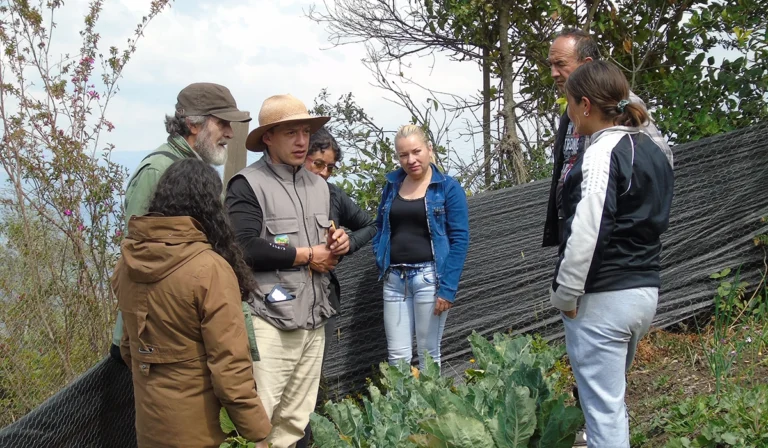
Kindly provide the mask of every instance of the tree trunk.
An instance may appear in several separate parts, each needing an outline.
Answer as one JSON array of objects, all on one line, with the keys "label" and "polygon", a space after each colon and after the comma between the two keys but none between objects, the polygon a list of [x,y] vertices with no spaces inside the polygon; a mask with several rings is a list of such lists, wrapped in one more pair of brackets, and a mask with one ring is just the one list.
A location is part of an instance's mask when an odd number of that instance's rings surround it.
[{"label": "tree trunk", "polygon": [[493,181],[491,153],[491,113],[490,74],[491,69],[490,64],[489,48],[483,48],[483,61],[482,65],[483,75],[483,114],[482,118],[483,140],[484,168],[485,188],[490,188]]},{"label": "tree trunk", "polygon": [[500,143],[500,155],[508,159],[512,172],[510,180],[515,184],[527,183],[528,175],[523,156],[521,143],[517,134],[514,93],[514,75],[513,59],[510,53],[510,46],[508,33],[510,25],[510,10],[512,6],[512,0],[499,0],[499,28],[501,67],[501,76],[503,87],[503,105],[500,113],[504,120],[504,134]]}]

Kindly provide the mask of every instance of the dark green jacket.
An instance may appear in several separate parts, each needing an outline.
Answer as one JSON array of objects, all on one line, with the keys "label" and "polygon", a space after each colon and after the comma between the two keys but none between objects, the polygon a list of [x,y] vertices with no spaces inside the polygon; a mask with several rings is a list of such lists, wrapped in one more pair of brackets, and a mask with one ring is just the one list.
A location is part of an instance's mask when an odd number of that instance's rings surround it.
[{"label": "dark green jacket", "polygon": [[[124,212],[125,225],[123,233],[127,231],[129,218],[134,215],[141,216],[146,214],[157,184],[160,178],[173,162],[186,158],[199,158],[196,152],[192,149],[184,138],[178,136],[161,145],[140,163],[129,180],[125,195]],[[113,344],[119,346],[123,333],[123,323],[122,314],[118,311],[113,337]]]}]

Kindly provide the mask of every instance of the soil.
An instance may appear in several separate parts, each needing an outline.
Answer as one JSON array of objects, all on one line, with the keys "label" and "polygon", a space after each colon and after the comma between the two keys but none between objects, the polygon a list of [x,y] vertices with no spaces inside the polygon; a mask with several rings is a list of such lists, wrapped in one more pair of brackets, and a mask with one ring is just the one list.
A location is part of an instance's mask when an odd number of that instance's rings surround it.
[{"label": "soil", "polygon": [[[627,388],[626,401],[629,411],[634,443],[631,446],[646,448],[664,446],[668,437],[652,423],[672,406],[687,398],[715,393],[716,383],[706,356],[702,339],[711,340],[711,335],[688,334],[657,330],[652,332],[640,342],[634,363],[627,377]],[[768,380],[768,369],[761,357],[753,362],[744,356],[740,365],[734,367],[735,376],[752,382]],[[762,353],[755,351],[755,355],[762,357]],[[740,337],[736,334],[732,337]]]}]

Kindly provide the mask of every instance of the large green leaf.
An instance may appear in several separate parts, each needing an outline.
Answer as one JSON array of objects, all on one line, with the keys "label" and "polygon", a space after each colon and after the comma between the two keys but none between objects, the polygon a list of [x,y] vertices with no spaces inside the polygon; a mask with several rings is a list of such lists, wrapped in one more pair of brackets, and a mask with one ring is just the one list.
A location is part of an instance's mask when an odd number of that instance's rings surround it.
[{"label": "large green leaf", "polygon": [[315,413],[310,414],[310,421],[312,432],[312,436],[316,446],[327,448],[344,448],[353,446],[349,438],[340,435],[335,426],[326,418]]},{"label": "large green leaf", "polygon": [[487,339],[476,332],[474,330],[468,339],[472,347],[472,350],[478,365],[481,369],[486,369],[488,365],[492,363],[498,365],[503,363],[503,358],[492,344]]},{"label": "large green leaf", "polygon": [[[451,413],[421,422],[420,426],[425,432],[434,437],[436,441],[429,445],[430,447],[461,448],[493,447],[493,439],[482,422],[472,418]],[[437,440],[442,444],[436,444]]]},{"label": "large green leaf", "polygon": [[328,414],[339,429],[341,434],[350,437],[355,441],[361,439],[365,432],[364,425],[367,423],[362,412],[354,401],[350,399],[346,399],[336,404],[325,405],[324,409]]},{"label": "large green leaf", "polygon": [[576,432],[584,423],[584,417],[582,411],[575,407],[565,407],[563,395],[558,400],[553,403],[548,413],[548,417],[540,438],[537,448],[571,448],[575,440]]},{"label": "large green leaf", "polygon": [[536,429],[536,402],[530,395],[529,388],[522,386],[515,386],[510,380],[505,391],[504,401],[495,418],[489,421],[488,425],[492,436],[498,448],[522,448],[527,446]]},{"label": "large green leaf", "polygon": [[527,387],[530,391],[532,397],[538,406],[540,406],[542,402],[550,398],[552,392],[550,386],[545,379],[543,373],[539,368],[525,365],[519,366],[517,370],[513,371],[510,377],[516,384]]}]

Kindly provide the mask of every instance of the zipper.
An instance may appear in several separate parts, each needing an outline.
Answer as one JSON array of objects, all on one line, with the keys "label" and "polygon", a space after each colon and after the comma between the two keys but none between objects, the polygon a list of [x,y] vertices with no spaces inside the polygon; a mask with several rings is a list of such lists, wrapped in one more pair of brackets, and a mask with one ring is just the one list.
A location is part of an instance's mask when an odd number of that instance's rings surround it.
[{"label": "zipper", "polygon": [[403,281],[404,285],[404,297],[403,302],[407,301],[408,287],[408,277],[404,268],[401,271],[401,280]]},{"label": "zipper", "polygon": [[[310,240],[310,236],[307,225],[306,220],[306,216],[302,201],[296,186],[296,173],[294,170],[293,177],[293,186],[301,209],[302,215],[303,224],[308,240],[308,244],[312,244]],[[311,266],[307,266],[308,272],[309,277],[312,288],[313,294],[313,301],[312,306],[310,310],[312,321],[312,328],[315,329],[316,327],[316,323],[314,314],[314,310],[316,305],[317,297],[316,290],[314,282],[314,277],[311,271]]]}]

